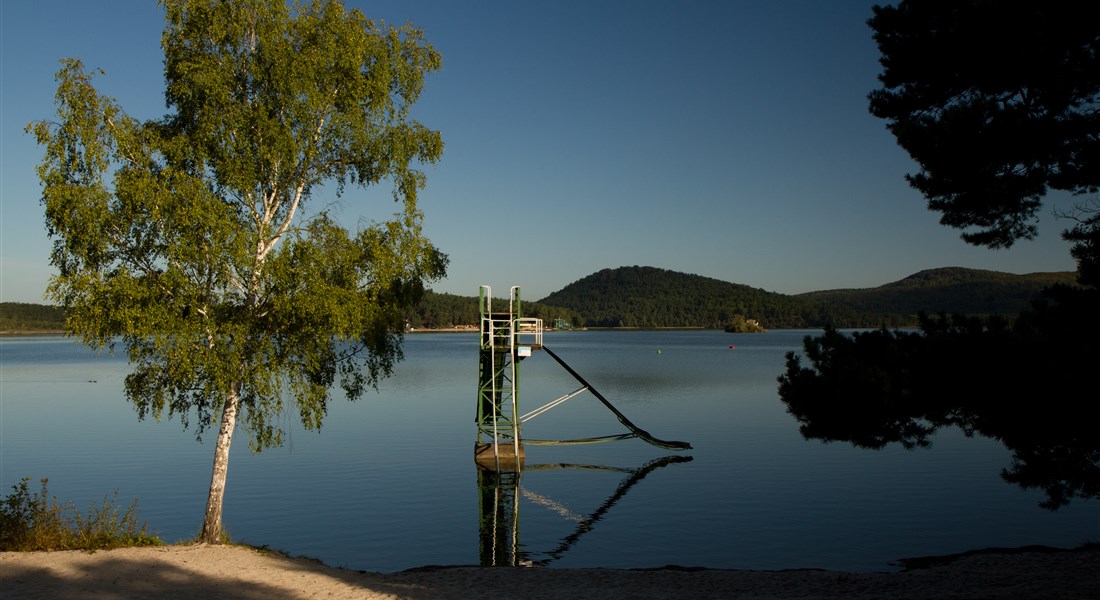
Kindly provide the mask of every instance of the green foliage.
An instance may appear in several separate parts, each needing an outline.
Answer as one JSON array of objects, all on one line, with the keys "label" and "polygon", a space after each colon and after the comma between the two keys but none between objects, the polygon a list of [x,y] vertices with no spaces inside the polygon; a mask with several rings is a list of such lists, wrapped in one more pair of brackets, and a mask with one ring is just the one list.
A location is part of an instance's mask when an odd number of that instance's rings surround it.
[{"label": "green foliage", "polygon": [[[47,292],[69,312],[68,330],[96,349],[124,346],[134,367],[125,388],[140,417],[175,416],[202,435],[239,382],[244,421],[254,450],[281,443],[278,421],[287,402],[293,402],[305,427],[318,428],[326,411],[331,385],[338,381],[351,399],[389,373],[399,358],[404,309],[417,303],[426,281],[443,276],[447,259],[424,239],[415,197],[425,178],[412,164],[437,161],[443,149],[439,134],[406,117],[422,87],[424,74],[439,68],[439,56],[413,27],[384,28],[335,2],[314,2],[291,8],[284,2],[186,2],[164,0],[167,22],[163,38],[169,115],[144,124],[127,116],[114,100],[99,95],[79,60],[66,60],[58,76],[58,119],[29,126],[46,152],[39,169],[48,231],[55,242],[51,262],[59,269]],[[400,209],[394,218],[351,235],[322,212],[305,217],[311,189],[325,183],[368,185],[391,180]]]},{"label": "green foliage", "polygon": [[64,329],[65,321],[65,313],[60,307],[26,303],[2,302],[0,306],[0,331],[7,332],[59,331]]},{"label": "green foliage", "polygon": [[147,525],[138,521],[137,500],[124,510],[116,503],[117,493],[104,499],[101,505],[92,505],[85,514],[81,514],[72,503],[59,504],[56,498],[48,496],[47,479],[41,479],[41,491],[33,493],[29,490],[29,477],[12,486],[13,491],[0,502],[0,551],[98,550],[123,547],[164,545],[160,539],[147,533]]},{"label": "green foliage", "polygon": [[[99,94],[80,60],[66,59],[57,75],[57,119],[28,125],[45,152],[38,171],[56,275],[46,293],[68,312],[67,330],[95,349],[124,347],[133,366],[124,388],[140,417],[177,417],[200,437],[211,425],[219,430],[205,530],[213,542],[218,536],[229,443],[240,419],[254,451],[281,444],[283,416],[295,412],[305,429],[319,429],[336,383],[352,401],[389,374],[401,356],[404,311],[416,305],[427,282],[444,276],[447,260],[424,236],[416,196],[427,180],[417,166],[436,162],[443,153],[441,135],[408,117],[428,74],[440,68],[441,58],[413,26],[385,27],[334,0],[289,4],[281,0],[161,0],[167,20],[162,37],[168,115],[145,123],[127,116],[115,100]],[[331,183],[342,194],[348,184],[363,187],[391,183],[397,208],[392,218],[350,233],[323,212],[307,213],[314,188]]]},{"label": "green foliage", "polygon": [[1006,248],[1018,240],[1036,236],[1035,219],[1048,188],[1079,193],[1096,192],[1100,184],[1100,155],[1097,151],[1100,95],[1100,14],[1094,3],[1075,2],[983,1],[930,2],[903,0],[895,6],[876,6],[869,22],[882,55],[882,88],[870,93],[870,112],[885,120],[898,142],[920,166],[920,172],[906,179],[928,199],[929,208],[941,212],[941,223],[963,230],[962,239],[977,245]]}]

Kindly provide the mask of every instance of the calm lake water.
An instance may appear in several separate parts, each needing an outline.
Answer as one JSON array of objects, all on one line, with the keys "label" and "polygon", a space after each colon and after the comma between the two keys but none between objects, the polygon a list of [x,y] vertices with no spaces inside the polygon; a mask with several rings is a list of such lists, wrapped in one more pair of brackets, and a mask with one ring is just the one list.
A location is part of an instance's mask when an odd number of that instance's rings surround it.
[{"label": "calm lake water", "polygon": [[[518,526],[510,539],[526,559],[552,567],[650,567],[670,564],[741,569],[823,568],[886,572],[897,558],[1036,544],[1066,547],[1100,539],[1100,502],[1077,502],[1053,512],[1037,507],[1044,495],[1003,482],[998,475],[1011,456],[998,442],[941,430],[930,450],[868,450],[804,440],[778,397],[776,381],[788,350],[800,351],[804,330],[739,335],[713,331],[547,332],[544,342],[634,422],[658,438],[689,441],[695,448],[684,452],[665,451],[635,439],[599,445],[527,448],[527,470],[502,496],[516,499]],[[289,414],[287,445],[252,455],[243,436],[234,439],[223,521],[233,538],[354,569],[393,571],[430,564],[467,565],[482,563],[482,512],[500,507],[484,499],[473,455],[478,350],[476,334],[413,334],[405,339],[406,358],[394,376],[356,402],[335,401],[320,433],[303,431]],[[128,366],[124,357],[100,356],[61,337],[0,338],[0,485],[6,495],[21,477],[48,477],[50,494],[84,507],[117,490],[122,503],[138,497],[142,517],[166,542],[193,538],[200,528],[213,453],[213,436],[200,443],[176,421],[140,422],[120,391]],[[525,434],[531,438],[560,439],[623,433],[622,426],[592,395],[584,394],[526,424]],[[550,357],[537,351],[521,364],[522,413],[579,387]],[[669,456],[689,458],[654,468],[640,480],[637,469]]]}]

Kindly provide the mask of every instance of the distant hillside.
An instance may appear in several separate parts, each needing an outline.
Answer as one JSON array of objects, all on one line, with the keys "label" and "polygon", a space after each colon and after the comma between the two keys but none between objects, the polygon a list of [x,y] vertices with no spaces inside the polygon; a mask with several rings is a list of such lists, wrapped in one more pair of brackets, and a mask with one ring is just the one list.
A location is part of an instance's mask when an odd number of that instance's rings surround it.
[{"label": "distant hillside", "polygon": [[38,304],[3,302],[0,306],[0,332],[20,332],[59,331],[63,329],[65,317],[63,310],[58,307]]},{"label": "distant hillside", "polygon": [[1056,284],[1075,285],[1075,272],[1038,273],[1019,275],[993,271],[948,267],[921,271],[899,281],[868,289],[843,289],[819,291],[801,294],[796,297],[825,304],[842,306],[855,311],[900,315],[914,315],[921,311],[931,314],[942,312],[972,315],[1013,315],[1028,307],[1031,301],[1039,297],[1043,289]]},{"label": "distant hillside", "polygon": [[596,327],[699,327],[722,328],[739,318],[756,319],[766,328],[800,327],[817,318],[817,309],[805,300],[710,278],[651,267],[634,266],[602,270],[577,281],[540,300],[541,304],[569,309],[581,314],[586,325]]}]

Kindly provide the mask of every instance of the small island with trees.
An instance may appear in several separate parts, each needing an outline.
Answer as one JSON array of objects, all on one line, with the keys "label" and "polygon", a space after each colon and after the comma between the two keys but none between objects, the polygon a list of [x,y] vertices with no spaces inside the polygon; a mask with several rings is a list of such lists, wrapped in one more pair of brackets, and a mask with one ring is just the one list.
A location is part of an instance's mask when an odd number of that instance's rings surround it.
[{"label": "small island with trees", "polygon": [[740,315],[735,315],[724,328],[724,331],[731,333],[763,333],[767,331],[764,327],[762,327],[756,319],[747,319]]}]

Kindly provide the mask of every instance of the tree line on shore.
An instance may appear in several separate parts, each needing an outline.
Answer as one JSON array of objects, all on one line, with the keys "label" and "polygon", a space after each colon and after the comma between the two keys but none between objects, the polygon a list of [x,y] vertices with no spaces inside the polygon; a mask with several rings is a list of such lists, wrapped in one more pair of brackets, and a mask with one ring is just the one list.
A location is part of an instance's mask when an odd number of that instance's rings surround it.
[{"label": "tree line on shore", "polygon": [[41,304],[8,302],[0,303],[0,332],[56,331],[64,330],[65,312],[61,307]]},{"label": "tree line on shore", "polygon": [[[757,322],[762,329],[834,327],[849,328],[905,327],[918,325],[920,313],[974,316],[1015,315],[1039,298],[1048,286],[1073,284],[1074,273],[1039,273],[1024,275],[952,267],[922,271],[898,281],[873,288],[817,291],[793,296],[769,292],[744,285],[652,267],[625,267],[600,270],[536,302],[522,302],[522,316],[541,318],[548,327],[623,327],[652,328],[675,327],[732,328],[743,331],[745,322]],[[406,325],[413,329],[476,328],[480,317],[477,297],[427,291],[416,306],[406,311]],[[0,331],[62,331],[65,314],[60,307],[23,303],[0,303]],[[494,303],[506,303],[507,299],[494,299]]]},{"label": "tree line on shore", "polygon": [[[465,296],[427,291],[417,307],[407,312],[406,321],[408,327],[415,329],[477,328],[480,320],[479,298],[472,296]],[[522,301],[521,306],[522,317],[541,318],[546,326],[573,327],[580,327],[584,325],[584,319],[579,313],[570,309],[551,306],[538,302]],[[507,306],[508,299],[493,298],[493,306]]]}]

